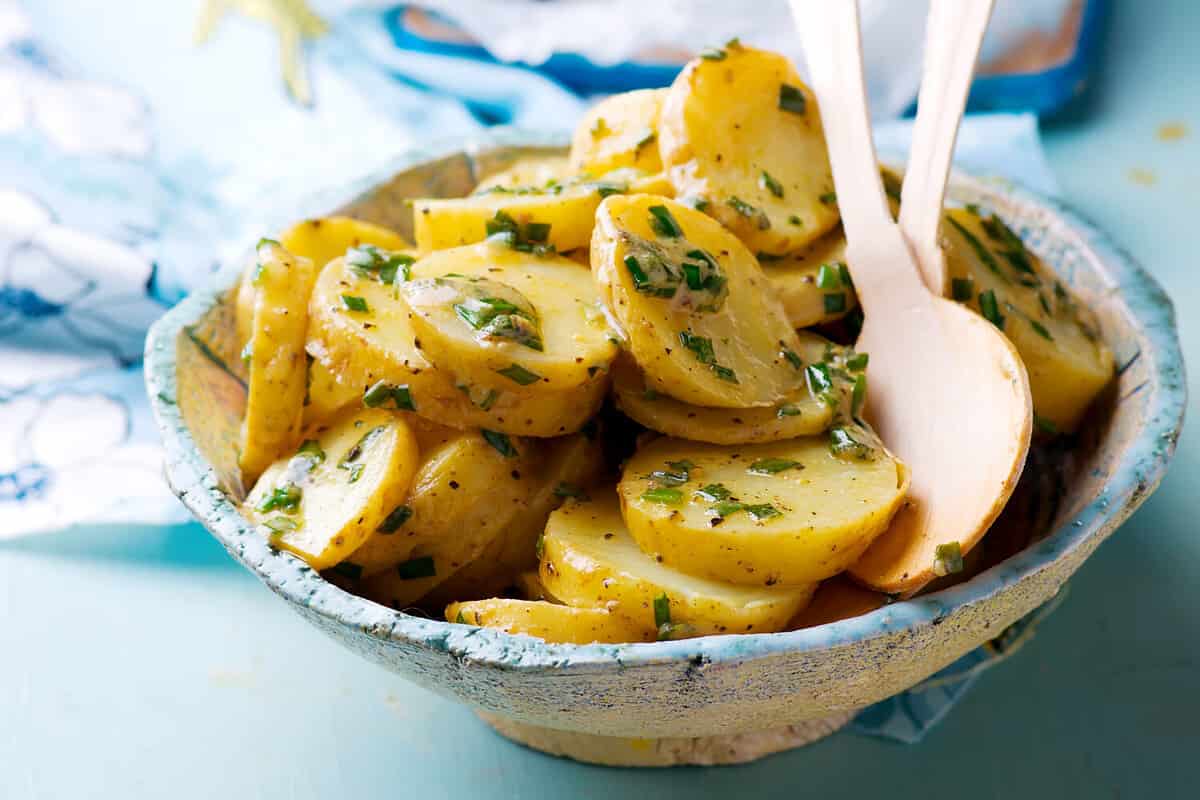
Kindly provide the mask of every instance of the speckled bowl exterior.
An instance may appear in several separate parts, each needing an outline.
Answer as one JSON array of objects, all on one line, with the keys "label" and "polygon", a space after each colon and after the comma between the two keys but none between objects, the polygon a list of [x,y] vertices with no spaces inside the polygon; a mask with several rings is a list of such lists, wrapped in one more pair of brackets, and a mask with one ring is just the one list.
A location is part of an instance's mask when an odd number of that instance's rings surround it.
[{"label": "speckled bowl exterior", "polygon": [[[818,718],[836,718],[908,688],[981,644],[1055,595],[1071,575],[1159,484],[1173,452],[1185,405],[1184,371],[1171,303],[1157,284],[1101,232],[1058,203],[1004,183],[956,175],[949,194],[958,202],[976,202],[998,211],[1098,314],[1103,335],[1117,355],[1120,377],[1090,426],[1096,442],[1083,453],[1051,525],[1022,551],[962,584],[829,625],[783,633],[715,636],[649,644],[570,646],[407,615],[344,592],[288,553],[276,551],[238,512],[239,485],[234,447],[245,390],[237,365],[230,296],[243,262],[225,264],[211,288],[188,297],[155,325],[146,345],[147,388],[166,444],[166,477],[185,504],[233,556],[304,617],[352,650],[409,679],[511,724],[620,737],[704,737],[762,731]],[[480,177],[532,149],[560,146],[560,141],[504,130],[407,155],[372,177],[309,204],[300,215],[339,211],[412,233],[407,197],[464,195]]]}]

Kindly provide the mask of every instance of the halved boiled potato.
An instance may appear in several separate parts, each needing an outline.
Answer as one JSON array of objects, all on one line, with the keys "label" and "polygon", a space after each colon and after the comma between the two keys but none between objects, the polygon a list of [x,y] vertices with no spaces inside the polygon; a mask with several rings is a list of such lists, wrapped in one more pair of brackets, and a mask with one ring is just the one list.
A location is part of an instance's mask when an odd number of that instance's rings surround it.
[{"label": "halved boiled potato", "polygon": [[610,196],[600,205],[591,250],[593,272],[612,313],[628,335],[628,347],[652,389],[693,405],[733,408],[772,406],[785,400],[800,382],[801,373],[787,355],[798,347],[796,335],[755,258],[737,238],[710,217],[661,196]]},{"label": "halved boiled potato", "polygon": [[831,229],[839,220],[830,165],[816,100],[785,56],[738,45],[726,45],[721,59],[696,58],[674,80],[663,105],[659,126],[660,154],[677,196],[691,198],[741,238],[753,251],[781,255],[805,246]]},{"label": "halved boiled potato", "polygon": [[623,167],[635,167],[647,172],[661,171],[662,165],[658,152],[657,131],[661,106],[667,93],[667,89],[644,89],[612,95],[589,109],[577,125],[572,142],[569,160],[571,169],[577,173],[583,172],[598,175]]},{"label": "halved boiled potato", "polygon": [[620,348],[606,317],[590,271],[565,258],[550,255],[536,256],[490,241],[438,252],[421,259],[412,268],[410,280],[395,287],[411,312],[409,320],[426,358],[437,368],[453,375],[455,382],[536,396],[542,392],[575,389],[592,381],[598,373],[606,371]]},{"label": "halved boiled potato", "polygon": [[[395,282],[385,282],[372,273],[362,274],[338,259],[330,263],[318,277],[309,306],[310,320],[307,350],[345,385],[361,387],[365,402],[411,410],[435,422],[463,429],[482,428],[504,433],[537,436],[556,436],[577,431],[591,418],[603,400],[609,376],[600,371],[584,385],[560,391],[540,391],[532,400],[528,391],[502,390],[456,381],[451,373],[435,368],[424,355],[413,331],[406,305],[396,297]],[[345,305],[347,296],[357,306],[366,311],[354,311]]]},{"label": "halved boiled potato", "polygon": [[382,410],[362,410],[339,418],[327,428],[318,429],[294,456],[277,461],[264,472],[245,501],[244,510],[271,538],[274,545],[295,553],[319,571],[335,565],[355,551],[405,497],[418,465],[417,441],[403,419]]},{"label": "halved boiled potato", "polygon": [[857,306],[857,300],[845,261],[846,240],[843,232],[839,226],[807,247],[780,259],[763,260],[761,264],[771,286],[771,290],[781,301],[790,323],[797,329],[834,321]]},{"label": "halved boiled potato", "polygon": [[946,259],[953,297],[997,324],[1014,345],[1027,369],[1035,412],[1040,428],[1068,432],[1076,429],[1085,411],[1114,375],[1113,354],[1099,337],[1094,317],[1074,299],[1049,268],[996,216],[973,207],[947,211],[943,227]]},{"label": "halved boiled potato", "polygon": [[[644,552],[660,558],[664,564],[696,575],[748,585],[809,585],[845,570],[882,533],[902,503],[909,483],[908,471],[877,442],[868,442],[866,430],[837,427],[827,436],[801,438],[768,444],[721,446],[661,438],[642,447],[626,464],[618,489],[628,529]],[[857,448],[846,444],[845,436],[852,436]]]},{"label": "halved boiled potato", "polygon": [[567,157],[559,155],[533,156],[518,159],[507,168],[484,178],[471,193],[482,194],[496,190],[502,191],[538,187],[545,187],[553,182],[559,182],[572,174]]},{"label": "halved boiled potato", "polygon": [[653,641],[657,635],[652,627],[640,625],[605,608],[579,608],[540,601],[495,598],[492,599],[450,604],[444,613],[448,621],[497,629],[512,634],[522,634],[535,637],[551,643],[585,644],[594,643],[617,643]]},{"label": "halved boiled potato", "polygon": [[[351,564],[339,571],[344,575],[365,578],[369,589],[372,576],[389,575],[410,584],[402,593],[406,598],[419,588],[422,595],[430,588],[421,578],[438,577],[443,580],[474,557],[525,508],[534,487],[529,475],[540,454],[535,442],[503,440],[508,452],[502,454],[493,441],[478,432],[464,432],[422,454],[408,493],[388,509],[387,520],[373,529],[369,537],[349,560]],[[412,559],[425,559],[421,564],[412,564]],[[376,589],[391,585],[387,580]]]},{"label": "halved boiled potato", "polygon": [[549,515],[569,497],[586,497],[588,488],[596,482],[604,468],[603,444],[599,439],[581,433],[547,442],[542,460],[528,475],[534,483],[534,489],[528,502],[487,546],[476,559],[461,569],[434,590],[427,601],[434,605],[460,600],[495,596],[512,583],[520,571],[536,568],[538,560],[536,542],[543,532]]},{"label": "halved boiled potato", "polygon": [[283,233],[280,238],[281,244],[292,253],[310,258],[319,270],[332,260],[346,255],[347,250],[365,245],[388,251],[402,251],[412,246],[397,233],[387,228],[368,222],[344,216],[332,216],[304,220],[294,225]]},{"label": "halved boiled potato", "polygon": [[[820,393],[816,387],[801,383],[778,405],[761,408],[738,409],[712,408],[687,404],[648,388],[641,372],[629,358],[621,358],[613,366],[613,391],[618,407],[627,415],[647,428],[681,439],[722,444],[770,442],[821,433],[831,427],[838,404],[836,394]],[[799,345],[795,351],[803,366],[826,362],[833,344],[815,334],[798,332]],[[853,387],[841,376],[850,374],[838,370],[829,375],[836,391],[851,392]]]},{"label": "halved boiled potato", "polygon": [[313,264],[309,259],[292,255],[276,242],[264,240],[257,249],[257,266],[252,279],[254,290],[254,308],[249,338],[243,350],[243,358],[248,360],[248,389],[245,414],[241,434],[240,465],[248,483],[254,481],[266,467],[297,444],[307,384],[307,364],[305,342],[308,320],[307,306],[315,275]]},{"label": "halved boiled potato", "polygon": [[782,629],[790,618],[809,600],[816,585],[785,587],[756,587],[740,586],[685,574],[642,552],[625,527],[616,497],[609,490],[586,502],[571,501],[551,515],[544,537],[540,575],[547,591],[569,605],[580,607],[605,607],[667,637],[727,633],[770,632]]}]

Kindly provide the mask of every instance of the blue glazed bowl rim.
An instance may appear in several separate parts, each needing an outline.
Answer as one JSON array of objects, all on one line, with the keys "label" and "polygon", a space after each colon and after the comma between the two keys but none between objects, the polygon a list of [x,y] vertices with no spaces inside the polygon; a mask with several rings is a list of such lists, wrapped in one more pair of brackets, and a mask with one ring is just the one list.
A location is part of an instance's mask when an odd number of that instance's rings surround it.
[{"label": "blue glazed bowl rim", "polygon": [[[233,555],[281,597],[334,623],[385,641],[402,642],[505,670],[579,670],[588,672],[703,659],[715,664],[740,662],[787,653],[813,653],[942,622],[953,611],[988,600],[1044,570],[1094,536],[1102,536],[1118,526],[1162,480],[1181,429],[1186,402],[1186,382],[1172,304],[1158,283],[1104,233],[1064,204],[1010,182],[998,183],[960,174],[956,178],[1009,197],[1014,203],[1047,209],[1099,257],[1146,342],[1135,357],[1148,360],[1151,394],[1141,430],[1130,443],[1097,497],[1041,541],[957,586],[883,607],[867,614],[812,628],[776,633],[725,635],[654,643],[573,645],[551,644],[529,637],[409,615],[353,595],[329,583],[293,555],[273,549],[241,516],[235,504],[218,489],[215,473],[201,455],[176,404],[176,338],[183,329],[201,319],[234,284],[242,262],[232,260],[215,274],[209,287],[191,294],[152,325],[146,344],[145,371],[149,399],[164,442],[168,480],[181,499]],[[339,188],[313,195],[302,210],[280,222],[326,213],[403,170],[456,153],[472,154],[505,147],[563,147],[562,137],[498,127],[484,133],[407,151],[370,175]],[[1178,380],[1163,380],[1174,369]]]}]

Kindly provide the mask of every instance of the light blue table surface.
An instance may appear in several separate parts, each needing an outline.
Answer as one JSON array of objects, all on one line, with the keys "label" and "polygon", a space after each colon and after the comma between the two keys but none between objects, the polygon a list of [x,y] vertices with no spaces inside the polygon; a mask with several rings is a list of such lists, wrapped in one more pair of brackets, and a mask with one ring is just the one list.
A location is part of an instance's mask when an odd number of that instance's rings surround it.
[{"label": "light blue table surface", "polygon": [[[1160,491],[1073,579],[1067,599],[1028,645],[986,677],[920,746],[908,747],[842,733],[805,749],[745,767],[662,771],[615,770],[584,766],[530,752],[491,733],[466,710],[414,687],[342,649],[303,622],[245,572],[197,525],[168,528],[91,528],[0,546],[0,798],[402,798],[617,797],[888,797],[1167,798],[1200,796],[1194,772],[1200,752],[1200,486],[1200,437],[1194,429],[1184,434],[1172,469]],[[1111,232],[1167,287],[1180,313],[1186,355],[1200,355],[1200,333],[1192,310],[1200,303],[1196,244],[1200,229],[1200,57],[1192,34],[1200,28],[1200,3],[1123,1],[1116,3],[1096,92],[1067,118],[1043,126],[1048,153],[1066,199]],[[1159,126],[1179,122],[1189,129],[1183,139],[1161,141]]]}]

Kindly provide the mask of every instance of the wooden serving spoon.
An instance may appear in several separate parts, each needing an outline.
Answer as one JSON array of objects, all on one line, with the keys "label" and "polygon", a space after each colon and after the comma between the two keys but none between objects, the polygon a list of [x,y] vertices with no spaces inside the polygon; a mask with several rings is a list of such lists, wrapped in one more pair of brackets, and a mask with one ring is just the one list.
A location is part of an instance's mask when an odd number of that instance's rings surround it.
[{"label": "wooden serving spoon", "polygon": [[909,596],[938,575],[950,570],[979,541],[1011,495],[1026,458],[1033,424],[1028,374],[1012,345],[992,324],[958,304],[931,294],[922,281],[917,264],[900,227],[892,221],[879,176],[866,102],[857,3],[853,0],[791,0],[825,129],[847,243],[847,257],[866,319],[856,347],[870,356],[867,415],[886,444],[911,467],[912,484],[908,503],[850,572],[856,580],[884,592]]},{"label": "wooden serving spoon", "polygon": [[974,68],[995,0],[932,0],[926,25],[923,73],[907,168],[902,190],[899,224],[913,251],[928,289],[936,295],[947,296],[947,270],[944,254],[939,244],[942,204],[959,126],[974,72]]}]

